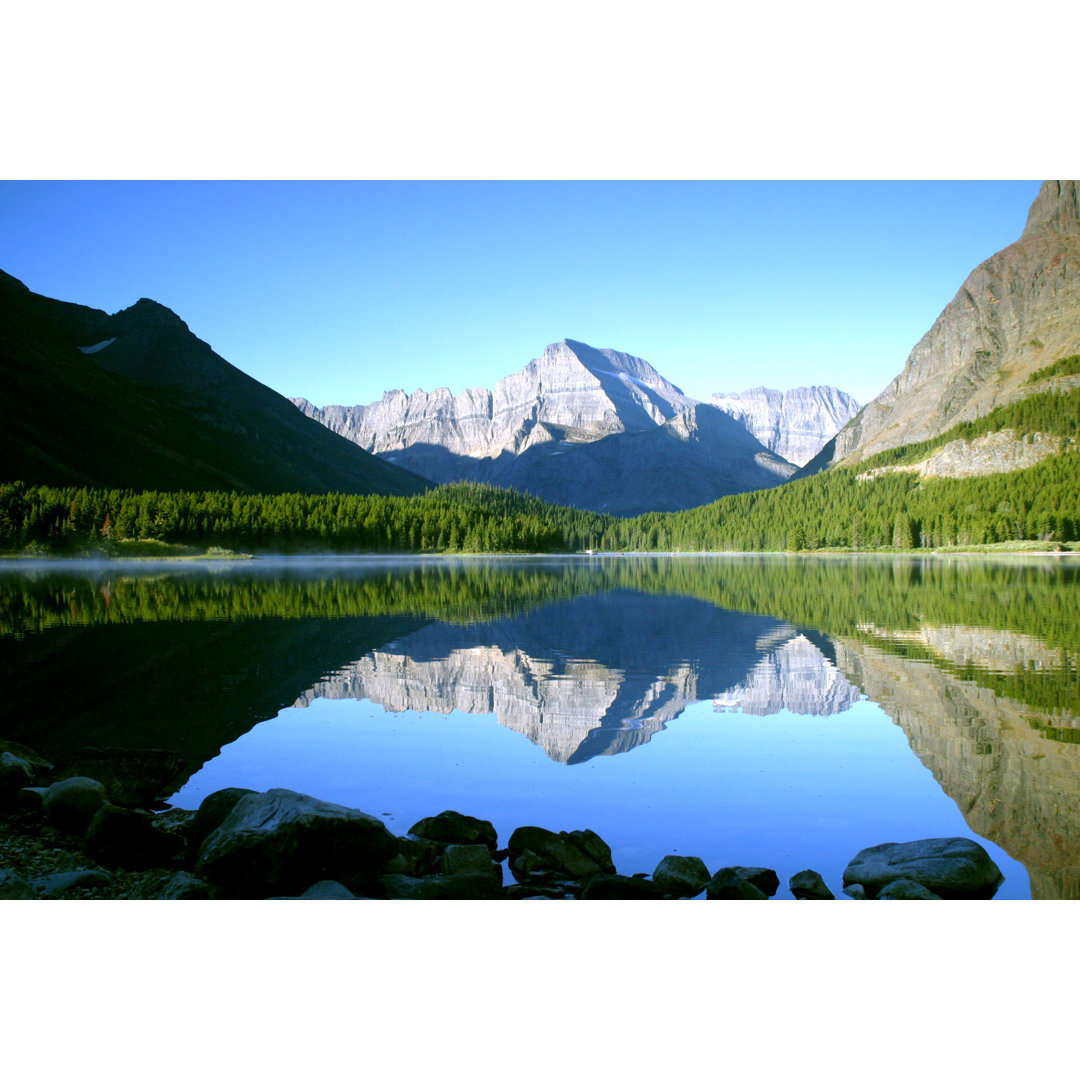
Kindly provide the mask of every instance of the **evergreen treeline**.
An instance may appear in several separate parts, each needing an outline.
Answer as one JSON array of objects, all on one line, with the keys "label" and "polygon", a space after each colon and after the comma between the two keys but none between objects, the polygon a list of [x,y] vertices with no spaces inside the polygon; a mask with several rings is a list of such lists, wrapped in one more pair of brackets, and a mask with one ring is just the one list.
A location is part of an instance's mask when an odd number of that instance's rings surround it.
[{"label": "evergreen treeline", "polygon": [[0,485],[0,549],[70,552],[109,547],[129,539],[257,551],[428,552],[712,551],[903,550],[1030,540],[1069,542],[1080,540],[1080,456],[1073,447],[1028,469],[976,478],[922,478],[913,472],[884,472],[868,478],[872,470],[916,462],[944,443],[1011,427],[1021,436],[1040,431],[1075,441],[1080,431],[1080,391],[1041,393],[1003,407],[978,421],[962,424],[936,439],[883,452],[853,468],[844,466],[790,484],[728,497],[692,510],[621,519],[546,503],[534,497],[481,484],[459,482],[413,497],[342,495],[252,495],[229,492],[136,492],[31,486],[19,481]]}]

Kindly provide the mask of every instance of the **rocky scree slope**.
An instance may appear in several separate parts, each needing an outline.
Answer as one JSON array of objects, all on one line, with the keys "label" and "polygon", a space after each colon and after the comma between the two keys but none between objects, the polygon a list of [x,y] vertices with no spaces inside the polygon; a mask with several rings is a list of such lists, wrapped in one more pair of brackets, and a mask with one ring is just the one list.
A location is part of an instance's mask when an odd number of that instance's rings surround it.
[{"label": "rocky scree slope", "polygon": [[858,462],[887,449],[932,438],[963,421],[975,419],[1032,391],[1026,381],[1035,372],[1080,351],[1080,195],[1077,181],[1045,181],[1029,212],[1027,223],[1021,238],[979,265],[912,351],[901,373],[838,434],[805,469],[809,473],[842,461]]}]

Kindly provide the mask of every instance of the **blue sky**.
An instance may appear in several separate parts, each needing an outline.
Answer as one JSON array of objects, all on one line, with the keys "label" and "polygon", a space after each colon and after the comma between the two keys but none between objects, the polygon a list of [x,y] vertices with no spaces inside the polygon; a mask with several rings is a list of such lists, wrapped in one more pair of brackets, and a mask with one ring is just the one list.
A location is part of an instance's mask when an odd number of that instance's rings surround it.
[{"label": "blue sky", "polygon": [[977,264],[1019,237],[1039,182],[566,181],[168,182],[17,181],[0,183],[0,266],[39,293],[115,312],[145,295],[167,305],[229,362],[286,395],[307,397],[318,405],[369,403],[389,389],[491,387],[564,336],[642,356],[692,397],[750,388],[834,384],[866,403],[900,371],[909,352]]}]

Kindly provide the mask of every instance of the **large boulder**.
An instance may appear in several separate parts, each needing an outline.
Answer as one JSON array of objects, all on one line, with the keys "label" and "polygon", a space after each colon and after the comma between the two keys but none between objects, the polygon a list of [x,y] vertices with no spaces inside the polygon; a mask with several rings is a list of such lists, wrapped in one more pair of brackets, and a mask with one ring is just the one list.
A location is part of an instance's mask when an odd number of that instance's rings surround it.
[{"label": "large boulder", "polygon": [[1000,870],[982,846],[966,837],[924,839],[905,843],[887,843],[861,850],[844,870],[843,884],[861,884],[870,898],[874,898],[888,883],[904,878],[917,882],[944,899],[987,899],[993,896],[1004,879]]},{"label": "large boulder", "polygon": [[609,846],[596,834],[590,830],[579,830],[557,833],[537,826],[524,826],[515,830],[507,844],[511,855],[510,867],[515,879],[521,883],[535,882],[537,878],[550,877],[582,881],[598,873],[615,874],[615,870]]},{"label": "large boulder", "polygon": [[384,869],[396,850],[395,838],[378,818],[366,813],[284,789],[272,789],[263,794],[248,794],[240,798],[222,824],[202,842],[194,867],[196,874],[236,896],[259,898],[277,895],[298,895],[316,882],[327,879],[339,881],[355,893],[361,893]]},{"label": "large boulder", "polygon": [[447,846],[440,858],[440,870],[442,875],[448,876],[471,873],[487,873],[493,876],[501,886],[502,880],[502,868],[492,858],[492,851],[485,844],[465,845],[456,844]]},{"label": "large boulder", "polygon": [[51,784],[44,796],[42,804],[48,821],[61,830],[77,834],[83,834],[97,810],[106,802],[106,792],[104,786],[94,779],[79,776],[65,779]]},{"label": "large boulder", "polygon": [[770,868],[733,866],[722,868],[711,878],[706,887],[707,898],[711,900],[726,900],[767,899],[775,894],[779,886],[778,875]]},{"label": "large boulder", "polygon": [[242,797],[249,794],[257,794],[251,789],[231,787],[211,793],[203,799],[194,816],[187,826],[187,839],[191,855],[196,855],[204,840],[222,824]]},{"label": "large boulder", "polygon": [[894,881],[882,888],[877,895],[876,900],[941,900],[941,897],[918,882],[905,878],[901,878]]},{"label": "large boulder", "polygon": [[698,857],[670,855],[664,857],[653,871],[652,880],[673,898],[692,898],[704,891],[711,877],[705,863]]},{"label": "large boulder", "polygon": [[421,819],[408,830],[411,835],[444,845],[455,844],[469,845],[483,844],[493,851],[497,849],[497,833],[492,823],[485,820],[464,815],[452,810],[446,810],[437,815]]}]

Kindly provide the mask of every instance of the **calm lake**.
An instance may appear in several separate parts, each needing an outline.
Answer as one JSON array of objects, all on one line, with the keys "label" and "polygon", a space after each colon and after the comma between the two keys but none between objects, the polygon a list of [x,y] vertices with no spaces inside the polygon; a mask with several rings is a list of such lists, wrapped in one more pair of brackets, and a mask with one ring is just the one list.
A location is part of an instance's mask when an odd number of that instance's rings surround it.
[{"label": "calm lake", "polygon": [[569,558],[369,558],[119,565],[9,563],[0,569],[0,662],[8,689],[0,702],[0,738],[20,742],[60,765],[86,747],[169,748],[184,762],[168,785],[167,804],[191,809],[220,787],[289,788],[380,816],[395,833],[448,808],[493,821],[503,844],[518,825],[594,830],[610,844],[619,873],[650,872],[666,854],[698,855],[712,871],[726,865],[763,865],[778,871],[783,899],[789,875],[812,867],[840,897],[843,868],[864,846],[929,837],[966,836],[983,843],[1006,877],[997,899],[1080,899],[1080,560],[1058,557],[585,556]]}]

